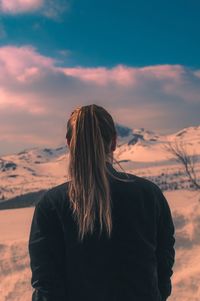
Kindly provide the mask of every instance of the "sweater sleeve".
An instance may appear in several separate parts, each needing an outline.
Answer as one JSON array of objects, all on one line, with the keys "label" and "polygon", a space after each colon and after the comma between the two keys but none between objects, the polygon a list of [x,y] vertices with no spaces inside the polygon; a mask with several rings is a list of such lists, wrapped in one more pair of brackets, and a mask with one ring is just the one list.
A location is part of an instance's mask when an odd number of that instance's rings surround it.
[{"label": "sweater sleeve", "polygon": [[31,229],[30,231],[28,248],[29,248],[30,263],[31,271],[32,271],[31,284],[34,289],[32,296],[32,301],[51,301],[53,292],[53,265],[52,260],[51,247],[49,233],[50,232],[49,225],[49,221],[47,216],[45,212],[43,211],[39,202],[36,204],[32,220]]},{"label": "sweater sleeve", "polygon": [[30,260],[30,264],[32,275],[31,280],[31,284],[34,290],[32,294],[32,301],[47,301],[64,300],[64,295],[63,284],[62,282],[63,278],[60,274],[60,270],[58,268],[58,260],[60,255],[56,253],[59,246],[59,241],[54,240],[60,237],[55,230],[55,218],[53,214],[51,209],[49,208],[46,195],[43,195],[42,199],[36,204],[33,216],[32,221],[30,232],[28,245]]},{"label": "sweater sleeve", "polygon": [[160,188],[157,187],[157,195],[159,203],[160,212],[158,220],[157,250],[156,251],[157,260],[158,282],[159,290],[164,301],[171,295],[172,289],[171,277],[173,273],[173,267],[175,260],[175,250],[174,246],[175,242],[175,229],[170,208],[168,203]]}]

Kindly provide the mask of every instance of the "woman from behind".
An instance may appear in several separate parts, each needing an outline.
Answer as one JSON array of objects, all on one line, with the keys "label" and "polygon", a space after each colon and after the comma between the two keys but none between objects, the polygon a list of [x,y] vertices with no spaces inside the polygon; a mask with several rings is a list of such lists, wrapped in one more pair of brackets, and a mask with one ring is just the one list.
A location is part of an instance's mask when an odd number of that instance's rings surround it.
[{"label": "woman from behind", "polygon": [[116,148],[117,133],[112,116],[102,107],[94,104],[76,108],[72,113],[67,123],[67,130],[66,137],[69,150],[69,181],[54,187],[47,191],[36,205],[32,222],[29,240],[30,261],[32,272],[31,284],[34,289],[32,301],[165,301],[171,295],[172,287],[171,282],[172,270],[175,258],[174,239],[174,227],[170,209],[167,201],[158,186],[148,180],[129,173],[116,171],[113,166],[114,157],[113,153]]}]

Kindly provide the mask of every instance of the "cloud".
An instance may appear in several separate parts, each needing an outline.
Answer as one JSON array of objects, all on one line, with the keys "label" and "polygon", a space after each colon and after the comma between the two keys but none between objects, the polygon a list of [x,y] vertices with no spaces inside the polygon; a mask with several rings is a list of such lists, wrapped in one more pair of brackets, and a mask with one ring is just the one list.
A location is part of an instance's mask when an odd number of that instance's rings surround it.
[{"label": "cloud", "polygon": [[29,45],[21,47],[8,46],[0,47],[0,137],[4,137],[4,142],[0,141],[0,145],[11,139],[16,141],[18,146],[18,139],[23,142],[20,147],[24,148],[30,145],[31,139],[23,140],[24,135],[33,135],[34,147],[38,136],[38,146],[43,140],[46,146],[49,140],[49,146],[64,142],[65,126],[70,113],[76,106],[94,103],[104,106],[112,115],[116,122],[133,127],[139,127],[170,132],[198,123],[200,106],[199,98],[200,92],[200,81],[199,70],[194,70],[178,65],[165,65],[149,66],[141,68],[119,65],[112,68],[101,67],[97,68],[75,67],[61,67],[55,59],[40,54],[36,48]]},{"label": "cloud", "polygon": [[58,1],[52,0],[46,0],[46,4],[43,9],[42,12],[42,14],[48,18],[52,19],[56,21],[60,21],[61,19],[62,14],[69,10],[70,6],[69,1],[63,0],[56,0]]},{"label": "cloud", "polygon": [[158,82],[159,81],[170,80],[178,82],[181,78],[181,74],[182,74],[184,70],[182,66],[176,65],[173,66],[169,65],[153,66],[141,68],[136,68],[119,65],[115,67],[110,69],[104,67],[90,68],[76,67],[78,68],[61,68],[60,71],[66,74],[80,79],[87,82],[91,81],[99,85],[105,85],[114,82],[126,86],[131,86],[135,84],[138,85],[141,79],[146,79],[150,81],[154,80]]},{"label": "cloud", "polygon": [[28,12],[37,10],[43,6],[44,2],[44,0],[10,0],[12,1],[4,0],[0,0],[0,11],[7,14],[15,14]]},{"label": "cloud", "polygon": [[43,56],[37,52],[35,48],[31,46],[21,47],[7,46],[3,46],[5,47],[0,47],[0,64],[2,71],[0,75],[0,79],[3,80],[5,74],[14,80],[21,81],[21,77],[28,80],[32,77],[33,73],[32,71],[37,69],[41,73],[46,70],[54,68],[54,60],[51,58]]},{"label": "cloud", "polygon": [[0,0],[0,12],[5,13],[3,14],[13,15],[29,13],[35,13],[40,14],[48,18],[53,19],[58,21],[63,13],[68,10],[70,5],[68,0]]},{"label": "cloud", "polygon": [[120,85],[125,86],[129,86],[134,84],[135,78],[135,70],[132,68],[127,67],[119,65],[111,69],[105,68],[106,67],[88,68],[79,67],[75,68],[60,68],[60,71],[67,75],[67,76],[71,76],[75,78],[78,78],[85,82],[92,82],[95,84],[104,86],[111,83],[117,83]]}]

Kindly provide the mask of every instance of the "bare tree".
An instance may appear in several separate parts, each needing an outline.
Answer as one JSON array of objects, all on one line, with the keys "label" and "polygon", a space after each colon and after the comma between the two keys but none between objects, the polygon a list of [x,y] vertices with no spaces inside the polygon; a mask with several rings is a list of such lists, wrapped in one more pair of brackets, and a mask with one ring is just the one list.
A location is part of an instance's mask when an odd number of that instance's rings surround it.
[{"label": "bare tree", "polygon": [[200,185],[198,181],[196,170],[197,170],[196,166],[198,166],[196,164],[198,160],[198,157],[193,154],[194,155],[189,155],[189,154],[183,142],[177,142],[177,140],[176,140],[172,142],[167,142],[165,145],[165,149],[174,156],[176,161],[182,165],[185,171],[188,178],[195,188],[195,189],[199,190],[200,189]]}]

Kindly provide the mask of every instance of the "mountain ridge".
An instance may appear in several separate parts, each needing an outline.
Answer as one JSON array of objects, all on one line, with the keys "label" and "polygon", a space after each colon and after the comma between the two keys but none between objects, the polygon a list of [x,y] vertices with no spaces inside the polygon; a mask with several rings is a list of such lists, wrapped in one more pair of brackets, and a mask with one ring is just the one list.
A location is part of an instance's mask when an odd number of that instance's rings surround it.
[{"label": "mountain ridge", "polygon": [[[60,145],[54,148],[40,148],[36,147],[24,150],[12,155],[7,155],[0,157],[0,177],[1,181],[0,188],[0,201],[6,200],[25,193],[33,192],[48,188],[61,183],[67,179],[67,168],[69,152],[67,145]],[[175,163],[172,156],[165,148],[165,143],[176,141],[183,143],[190,154],[195,153],[198,157],[200,154],[200,126],[194,126],[186,128],[172,134],[163,135],[143,128],[130,128],[120,124],[116,124],[117,134],[117,147],[114,153],[114,157],[128,172],[143,173],[148,178],[157,167],[158,175],[167,169],[172,170]]]}]

